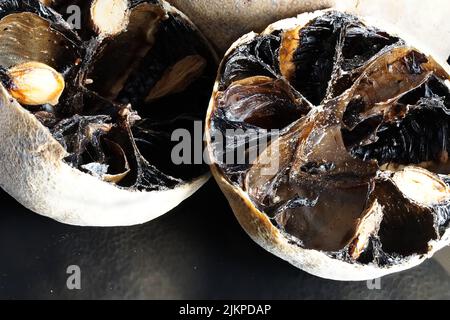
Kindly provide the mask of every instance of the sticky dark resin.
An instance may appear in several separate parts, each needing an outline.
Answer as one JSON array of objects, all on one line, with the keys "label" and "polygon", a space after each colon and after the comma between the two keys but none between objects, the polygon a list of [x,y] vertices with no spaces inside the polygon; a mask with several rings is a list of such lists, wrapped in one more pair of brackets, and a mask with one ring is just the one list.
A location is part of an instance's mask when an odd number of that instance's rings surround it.
[{"label": "sticky dark resin", "polygon": [[[75,168],[126,188],[148,191],[170,188],[206,173],[208,169],[204,164],[185,164],[178,166],[171,161],[170,152],[175,143],[171,141],[171,133],[176,129],[187,129],[191,134],[194,130],[194,122],[204,120],[217,66],[214,56],[200,34],[176,12],[166,12],[160,1],[148,0],[134,0],[129,2],[130,22],[127,28],[118,34],[102,38],[96,34],[88,18],[90,1],[79,2],[87,18],[82,20],[82,30],[73,30],[56,11],[67,17],[67,7],[78,4],[78,0],[67,0],[53,1],[52,10],[36,0],[14,1],[0,1],[0,19],[30,19],[40,26],[40,37],[30,42],[29,34],[33,35],[33,29],[16,32],[12,29],[0,30],[0,38],[4,34],[14,40],[15,47],[3,45],[0,57],[0,66],[6,70],[11,67],[6,58],[14,54],[14,61],[33,59],[50,65],[64,76],[66,87],[58,105],[53,108],[46,106],[22,106],[34,114],[41,123],[48,127],[53,135],[69,153],[64,161]],[[195,72],[190,70],[191,64],[184,65],[185,78],[183,83],[171,84],[171,77],[165,77],[179,61],[194,55],[201,65]],[[163,88],[155,98],[146,99],[155,86]]]},{"label": "sticky dark resin", "polygon": [[[409,92],[397,102],[393,103],[392,107],[398,110],[403,110],[407,106],[409,110],[400,120],[386,122],[380,125],[376,132],[376,138],[374,143],[356,146],[350,150],[355,156],[366,159],[376,159],[380,165],[392,162],[402,164],[418,164],[422,162],[433,161],[440,162],[450,146],[449,128],[450,114],[450,91],[441,80],[434,76],[420,87]],[[447,174],[450,172],[438,172]]]},{"label": "sticky dark resin", "polygon": [[279,66],[278,57],[281,38],[276,35],[266,35],[264,36],[258,36],[251,42],[240,46],[233,51],[226,59],[221,71],[222,76],[220,83],[221,90],[222,90],[229,86],[232,82],[254,76],[259,76],[276,77],[279,73]]},{"label": "sticky dark resin", "polygon": [[[320,104],[326,95],[328,89],[328,82],[334,77],[333,81],[339,82],[338,77],[344,72],[348,73],[360,67],[382,49],[399,41],[400,40],[374,28],[366,27],[354,17],[344,14],[330,13],[314,20],[300,30],[298,49],[294,52],[295,75],[293,79],[293,86],[298,90],[312,103],[316,105]],[[347,75],[347,85],[341,80],[340,85],[348,88],[351,81]],[[344,88],[336,88],[336,92],[343,92]]]},{"label": "sticky dark resin", "polygon": [[353,263],[365,264],[374,263],[383,268],[401,263],[407,256],[427,254],[430,241],[440,239],[450,222],[449,203],[419,204],[405,196],[393,180],[394,173],[403,171],[402,166],[416,165],[429,171],[428,178],[449,184],[446,176],[450,171],[448,161],[450,109],[450,91],[445,82],[448,76],[431,58],[405,45],[404,41],[381,30],[366,26],[354,16],[341,13],[330,12],[309,22],[305,27],[256,37],[252,40],[235,48],[226,59],[221,70],[220,86],[216,98],[216,108],[211,117],[211,134],[220,133],[226,137],[228,129],[254,130],[263,135],[270,135],[270,129],[278,129],[280,136],[275,138],[280,152],[279,171],[269,174],[262,174],[263,162],[272,149],[271,143],[256,161],[238,165],[225,163],[220,148],[216,148],[213,140],[213,151],[219,167],[228,179],[247,193],[256,207],[270,218],[272,222],[292,243],[307,249],[319,250],[334,258]]}]

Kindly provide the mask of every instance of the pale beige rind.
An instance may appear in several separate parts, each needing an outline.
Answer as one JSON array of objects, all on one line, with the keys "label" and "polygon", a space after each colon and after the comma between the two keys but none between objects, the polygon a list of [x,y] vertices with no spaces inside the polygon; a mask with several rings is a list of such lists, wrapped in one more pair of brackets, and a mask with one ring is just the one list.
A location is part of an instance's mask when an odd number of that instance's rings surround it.
[{"label": "pale beige rind", "polygon": [[364,265],[356,263],[349,263],[332,258],[320,251],[304,249],[296,245],[289,242],[288,238],[275,228],[266,215],[258,210],[243,191],[230,184],[216,167],[212,166],[212,173],[226,197],[237,219],[242,227],[253,240],[266,250],[295,266],[313,275],[327,279],[343,281],[358,281],[374,279],[393,273],[403,271],[418,265],[433,255],[437,251],[450,244],[450,230],[448,230],[439,242],[431,242],[432,250],[426,255],[421,256],[417,255],[411,257],[399,264],[388,268],[381,268],[373,264]]},{"label": "pale beige rind", "polygon": [[0,144],[0,186],[28,209],[64,223],[87,226],[119,226],[138,224],[151,220],[170,210],[192,194],[207,181],[208,175],[201,177],[189,184],[182,185],[173,189],[162,191],[147,192],[129,191],[118,187],[75,169],[63,162],[66,152],[45,127],[32,115],[11,98],[4,88],[0,86]]},{"label": "pale beige rind", "polygon": [[[173,189],[149,192],[132,191],[121,188],[75,169],[66,164],[63,159],[66,155],[66,151],[53,137],[47,128],[42,125],[34,116],[19,105],[1,85],[0,87],[0,155],[0,186],[8,193],[27,208],[37,213],[67,224],[86,226],[126,226],[144,223],[158,217],[175,207],[199,189],[210,177],[209,172],[188,183],[179,185]],[[163,1],[164,8],[168,11],[179,15],[195,28],[192,22],[183,14]]]},{"label": "pale beige rind", "polygon": [[167,0],[190,16],[197,25],[221,52],[225,52],[234,40],[246,32],[253,31],[259,32],[272,22],[301,13],[320,9],[331,8],[364,16],[374,22],[380,22],[384,25],[389,24],[400,30],[408,30],[412,38],[420,40],[425,46],[435,49],[434,54],[435,59],[445,61],[450,54],[450,41],[446,41],[450,36],[450,25],[449,21],[450,9],[448,0],[433,0],[429,1],[417,0],[293,0],[235,0],[231,1],[215,0],[197,0],[193,1],[179,0]]},{"label": "pale beige rind", "polygon": [[328,8],[332,6],[334,2],[333,0],[240,0],[174,0],[167,0],[172,4],[187,14],[207,37],[216,47],[221,54],[229,48],[230,44],[243,34],[253,30],[259,32],[272,22],[301,13],[314,10]]},{"label": "pale beige rind", "polygon": [[450,41],[446,40],[450,38],[450,4],[448,0],[432,0],[428,1],[416,0],[334,0],[334,8],[359,15],[364,17],[369,24],[377,26],[383,26],[388,30],[400,33],[407,42],[415,44],[420,43],[421,49],[425,49],[439,62],[445,63],[450,54]]},{"label": "pale beige rind", "polygon": [[[357,263],[350,263],[335,259],[320,251],[305,249],[289,241],[287,237],[276,228],[265,214],[257,209],[244,191],[227,180],[221,171],[216,165],[212,163],[211,170],[213,175],[227,199],[237,219],[242,227],[253,240],[266,250],[295,266],[313,275],[328,279],[343,281],[357,281],[368,280],[409,269],[420,264],[428,258],[432,257],[435,252],[450,244],[450,229],[445,232],[440,241],[431,241],[429,245],[431,249],[427,255],[414,255],[406,259],[400,264],[389,267],[380,267],[374,264],[365,265]],[[294,18],[285,19],[268,26],[264,33],[269,33],[275,30],[284,30],[305,25],[312,19],[330,10],[321,10],[313,12],[302,14]],[[210,159],[214,159],[211,147],[210,122],[212,113],[215,108],[215,97],[219,88],[219,75],[218,75],[209,107],[205,129],[209,155]],[[239,38],[229,49],[225,55],[225,58],[237,47],[252,40],[257,34],[252,32]],[[376,25],[382,29],[390,31],[383,25]],[[447,65],[443,65],[448,73],[450,69]],[[425,47],[424,52],[429,52]]]}]

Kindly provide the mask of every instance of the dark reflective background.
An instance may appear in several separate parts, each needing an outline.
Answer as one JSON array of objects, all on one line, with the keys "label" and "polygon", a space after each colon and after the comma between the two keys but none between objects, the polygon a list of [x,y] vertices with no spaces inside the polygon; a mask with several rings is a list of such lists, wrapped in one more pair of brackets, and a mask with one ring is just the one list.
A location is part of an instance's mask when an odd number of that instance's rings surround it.
[{"label": "dark reflective background", "polygon": [[[415,269],[383,278],[380,290],[368,290],[365,282],[337,282],[325,280],[312,276],[271,255],[252,242],[237,223],[225,199],[212,180],[195,195],[173,211],[158,219],[141,226],[109,229],[66,226],[29,212],[4,193],[0,192],[2,207],[0,218],[0,298],[81,299],[137,298],[142,299],[228,299],[233,298],[260,299],[450,299],[450,276],[436,260],[430,260]],[[82,273],[82,288],[79,292],[66,289],[66,270],[69,265],[79,265]],[[446,260],[450,255],[441,256],[441,260]]]}]

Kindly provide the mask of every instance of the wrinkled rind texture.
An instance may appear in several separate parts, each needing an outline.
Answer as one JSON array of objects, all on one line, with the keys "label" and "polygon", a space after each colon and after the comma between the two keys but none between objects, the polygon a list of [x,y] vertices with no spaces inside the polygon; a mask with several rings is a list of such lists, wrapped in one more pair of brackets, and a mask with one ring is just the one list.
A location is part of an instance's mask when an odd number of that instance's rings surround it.
[{"label": "wrinkled rind texture", "polygon": [[226,51],[231,43],[243,34],[250,31],[261,31],[271,22],[292,16],[293,14],[331,7],[334,1],[330,0],[317,0],[313,1],[303,0],[251,0],[246,1],[198,0],[194,1],[178,0],[169,0],[168,2],[174,5],[188,15],[212,42],[221,53]]},{"label": "wrinkled rind texture", "polygon": [[[397,272],[403,271],[418,265],[444,247],[450,244],[450,229],[446,230],[439,241],[429,241],[430,250],[427,254],[410,256],[404,259],[401,263],[387,266],[379,266],[372,263],[367,264],[351,263],[333,258],[321,251],[305,249],[291,242],[287,236],[275,227],[266,214],[257,209],[244,191],[226,178],[221,170],[216,164],[211,164],[211,170],[213,175],[227,199],[239,223],[251,238],[262,247],[268,251],[295,266],[309,273],[323,278],[341,281],[359,281],[373,279]],[[302,14],[295,18],[282,20],[267,27],[263,34],[269,34],[277,30],[284,30],[303,26],[316,17],[322,15],[324,11]],[[221,76],[219,72],[208,111],[205,131],[208,145],[209,156],[214,159],[213,151],[211,147],[211,117],[216,107],[215,102],[215,96],[220,87]],[[233,50],[241,45],[249,42],[256,37],[257,33],[249,33],[237,40],[229,49],[225,55],[226,58]],[[219,70],[221,70],[226,59],[224,59]],[[448,66],[444,66],[448,73]]]},{"label": "wrinkled rind texture", "polygon": [[[48,129],[41,124],[31,113],[20,106],[9,94],[4,87],[0,85],[0,138],[2,142],[0,146],[0,186],[25,207],[39,214],[67,224],[86,226],[125,226],[139,224],[152,220],[172,209],[199,189],[209,178],[209,172],[189,182],[174,187],[150,192],[132,191],[121,188],[73,168],[67,164],[63,160],[67,153],[60,143],[56,141]],[[164,2],[165,9],[181,16],[189,25],[194,26],[186,16]]]},{"label": "wrinkled rind texture", "polygon": [[318,0],[314,1],[302,0],[280,0],[276,1],[268,0],[235,1],[207,0],[186,1],[182,0],[168,0],[173,4],[188,14],[199,27],[221,52],[225,52],[232,43],[245,32],[253,31],[258,32],[264,29],[269,23],[304,12],[328,8],[334,8],[359,15],[368,16],[375,21],[381,21],[410,32],[413,37],[420,40],[435,51],[433,55],[437,58],[446,60],[450,54],[450,42],[442,41],[443,38],[447,39],[450,35],[450,25],[447,21],[450,13],[444,9],[448,4],[448,0],[434,0],[432,4],[419,0]]},{"label": "wrinkled rind texture", "polygon": [[0,173],[2,177],[0,181],[1,187],[26,207],[31,210],[61,222],[77,225],[102,226],[129,225],[142,223],[153,219],[170,210],[192,194],[207,180],[207,176],[198,179],[189,184],[183,185],[171,190],[148,192],[132,192],[119,188],[72,168],[63,162],[65,151],[44,126],[33,116],[14,101],[7,98],[8,94],[1,87],[0,116],[0,138],[2,142],[0,150]]},{"label": "wrinkled rind texture", "polygon": [[447,0],[434,0],[431,2],[426,2],[419,0],[399,0],[395,1],[387,0],[334,0],[334,8],[359,15],[364,16],[370,24],[379,25],[377,24],[389,25],[390,30],[397,31],[408,31],[402,34],[402,38],[408,42],[415,43],[419,40],[422,45],[433,57],[441,62],[445,62],[450,54],[450,42],[442,40],[450,38],[450,24],[448,21],[450,10]]}]

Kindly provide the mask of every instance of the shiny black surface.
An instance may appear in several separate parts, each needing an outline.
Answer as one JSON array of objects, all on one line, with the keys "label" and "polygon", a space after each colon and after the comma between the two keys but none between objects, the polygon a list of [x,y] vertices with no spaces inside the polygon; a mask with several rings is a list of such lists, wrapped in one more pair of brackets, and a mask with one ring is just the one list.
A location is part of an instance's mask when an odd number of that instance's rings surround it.
[{"label": "shiny black surface", "polygon": [[[430,260],[415,269],[383,278],[380,290],[369,290],[365,282],[338,282],[321,279],[308,274],[271,255],[252,242],[237,223],[225,199],[214,182],[210,181],[198,193],[171,212],[156,220],[140,226],[121,228],[83,228],[63,225],[32,213],[20,206],[4,192],[0,192],[2,207],[0,218],[0,298],[15,299],[19,298],[58,299],[125,299],[129,298],[148,299],[216,299],[220,298],[273,299],[450,299],[450,278],[445,270],[434,260]],[[72,291],[66,288],[67,277],[66,270],[69,265],[80,265],[83,289]]]}]

